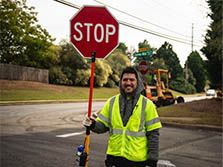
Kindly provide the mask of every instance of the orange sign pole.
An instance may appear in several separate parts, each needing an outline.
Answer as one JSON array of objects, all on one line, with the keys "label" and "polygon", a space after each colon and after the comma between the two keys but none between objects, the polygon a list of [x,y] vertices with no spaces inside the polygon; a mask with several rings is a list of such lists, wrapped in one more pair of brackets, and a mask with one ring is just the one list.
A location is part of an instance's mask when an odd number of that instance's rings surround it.
[{"label": "orange sign pole", "polygon": [[[88,107],[88,116],[90,120],[92,109],[92,103],[93,95],[94,79],[94,72],[95,62],[96,56],[96,52],[92,52],[91,65],[91,69],[90,84],[89,98]],[[86,167],[88,167],[88,159],[89,153],[90,137],[90,127],[87,127],[86,130],[85,145],[85,152],[87,155],[85,166]]]}]

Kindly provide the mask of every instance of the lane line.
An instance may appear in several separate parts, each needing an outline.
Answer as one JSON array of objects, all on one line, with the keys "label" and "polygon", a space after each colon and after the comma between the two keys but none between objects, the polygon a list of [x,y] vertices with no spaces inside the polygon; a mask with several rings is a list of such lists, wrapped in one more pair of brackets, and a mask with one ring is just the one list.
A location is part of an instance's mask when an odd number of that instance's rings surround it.
[{"label": "lane line", "polygon": [[87,131],[83,131],[79,132],[71,133],[60,135],[56,135],[56,137],[64,138],[74,136],[81,135],[85,133]]},{"label": "lane line", "polygon": [[172,161],[166,160],[158,160],[157,167],[175,167],[177,166],[172,163],[170,162]]}]

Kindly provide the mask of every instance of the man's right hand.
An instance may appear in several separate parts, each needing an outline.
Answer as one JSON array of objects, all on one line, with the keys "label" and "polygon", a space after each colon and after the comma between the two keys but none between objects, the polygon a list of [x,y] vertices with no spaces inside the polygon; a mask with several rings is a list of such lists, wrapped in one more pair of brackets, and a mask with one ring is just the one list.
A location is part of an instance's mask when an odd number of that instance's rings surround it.
[{"label": "man's right hand", "polygon": [[88,117],[88,115],[85,115],[85,116],[82,123],[85,127],[89,127],[94,123],[96,118],[97,118],[97,113],[94,112],[91,116],[91,118]]}]

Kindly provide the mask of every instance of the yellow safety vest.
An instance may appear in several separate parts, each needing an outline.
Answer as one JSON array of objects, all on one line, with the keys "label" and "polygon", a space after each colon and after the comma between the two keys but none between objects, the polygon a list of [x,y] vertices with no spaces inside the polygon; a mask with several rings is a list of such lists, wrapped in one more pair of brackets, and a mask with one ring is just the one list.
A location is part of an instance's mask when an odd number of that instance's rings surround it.
[{"label": "yellow safety vest", "polygon": [[119,104],[119,95],[113,97],[108,100],[98,116],[97,121],[101,122],[110,129],[109,134],[110,134],[108,144],[107,154],[115,156],[119,156],[127,158],[129,160],[138,162],[148,160],[148,141],[146,135],[146,131],[151,131],[155,129],[161,128],[162,126],[154,105],[153,102],[144,97],[145,96],[140,95],[139,99],[134,109],[132,114],[129,119],[127,124],[124,127],[120,113]]}]

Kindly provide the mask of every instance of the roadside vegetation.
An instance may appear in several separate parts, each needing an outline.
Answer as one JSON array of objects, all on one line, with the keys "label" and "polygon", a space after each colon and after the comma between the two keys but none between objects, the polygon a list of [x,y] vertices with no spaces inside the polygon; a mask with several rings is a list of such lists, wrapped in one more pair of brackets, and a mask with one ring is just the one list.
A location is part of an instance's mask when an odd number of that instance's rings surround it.
[{"label": "roadside vegetation", "polygon": [[[186,62],[187,66],[182,67],[178,57],[174,50],[174,46],[170,43],[165,41],[160,47],[154,49],[152,42],[145,39],[138,43],[138,47],[129,51],[124,42],[120,42],[118,47],[104,60],[96,60],[95,71],[95,87],[109,87],[114,88],[118,86],[119,77],[123,68],[130,65],[133,60],[137,69],[139,62],[143,59],[147,59],[150,69],[157,69],[159,68],[166,69],[171,73],[170,84],[170,89],[187,94],[203,92],[205,86],[208,80],[213,88],[221,88],[222,82],[222,47],[221,43],[222,39],[222,17],[221,19],[222,8],[221,1],[209,0],[207,2],[212,12],[208,15],[213,21],[209,27],[204,41],[206,45],[201,49],[208,61],[203,60],[197,51],[192,51],[188,56]],[[49,70],[49,82],[52,84],[87,87],[89,86],[90,64],[90,60],[82,58],[76,49],[72,46],[70,42],[63,40],[57,45],[54,44],[55,39],[43,28],[39,24],[37,18],[37,13],[34,7],[28,7],[25,0],[13,0],[15,1],[1,0],[1,9],[0,14],[1,26],[0,63],[18,65],[45,69]],[[146,57],[133,57],[133,55],[139,48],[145,48],[152,51],[153,55]],[[149,78],[145,76],[147,82],[149,85]]]},{"label": "roadside vegetation", "polygon": [[[23,81],[18,81],[0,80],[1,89],[0,104],[2,105],[15,103],[16,104],[23,103],[24,101],[33,102],[47,102],[54,101],[63,102],[70,101],[68,102],[83,101],[87,101],[89,96],[89,87],[59,86],[61,85],[46,84],[37,82]],[[190,102],[188,103],[182,103],[169,106],[163,107],[158,108],[159,114],[163,123],[198,124],[212,125],[222,127],[222,98],[214,98],[212,99],[208,99]],[[116,88],[94,88],[94,93],[93,100],[105,100],[110,97],[120,92],[118,86]],[[174,91],[173,92],[174,96],[185,96],[187,95]]]},{"label": "roadside vegetation", "polygon": [[[65,86],[49,84],[39,83],[40,82],[20,81],[16,81],[0,80],[1,90],[1,94],[0,101],[20,101],[41,100],[54,100],[67,101],[84,100],[88,99],[89,95],[89,87],[83,87]],[[106,99],[118,93],[120,89],[116,88],[106,88],[102,87],[104,88],[94,88],[93,92],[94,94],[93,99]]]},{"label": "roadside vegetation", "polygon": [[[68,100],[72,101],[77,100],[85,100],[89,98],[89,87],[71,86],[66,86],[50,84],[41,83],[37,82],[25,81],[20,81],[12,80],[14,81],[4,80],[0,80],[1,90],[1,94],[0,101],[18,101],[39,100],[57,100],[64,101]],[[93,89],[94,100],[102,99],[106,99],[110,97],[119,93],[119,87],[112,88],[102,87],[97,87]],[[176,91],[172,91],[173,95],[176,96],[183,96],[185,95],[181,93]]]},{"label": "roadside vegetation", "polygon": [[[1,94],[0,101],[52,100],[73,100],[88,99],[89,91],[90,61],[81,57],[80,55],[68,41],[64,40],[57,45],[53,43],[55,39],[43,28],[38,24],[37,13],[34,7],[28,7],[25,0],[13,0],[15,1],[1,0],[0,21],[1,26],[0,47],[0,63],[18,65],[45,69],[49,70],[49,80],[50,84],[35,83],[22,81],[10,81],[2,80],[0,84],[1,86]],[[124,42],[120,42],[118,47],[104,60],[96,60],[95,71],[95,78],[94,99],[105,99],[118,93],[119,76],[123,68],[130,65],[133,60],[137,69],[139,62],[145,57],[133,57],[134,52],[140,48],[146,48],[154,53],[148,60],[150,69],[168,69],[171,75],[170,84],[170,89],[177,91],[172,93],[176,96],[182,95],[179,92],[186,94],[200,93],[204,91],[205,85],[209,82],[210,87],[222,90],[222,16],[221,18],[222,8],[221,1],[211,0],[206,0],[211,11],[208,15],[212,21],[210,25],[204,40],[205,45],[201,50],[208,60],[204,61],[201,57],[198,51],[192,51],[188,56],[184,67],[181,66],[178,56],[174,51],[174,47],[169,43],[165,42],[158,48],[154,48],[150,42],[145,39],[143,42],[139,42],[138,47],[130,52]],[[207,124],[212,125],[222,126],[222,99],[212,99],[208,100],[200,101],[158,108],[161,118],[165,117],[164,122]],[[146,80],[149,84],[150,78],[145,75]]]}]

